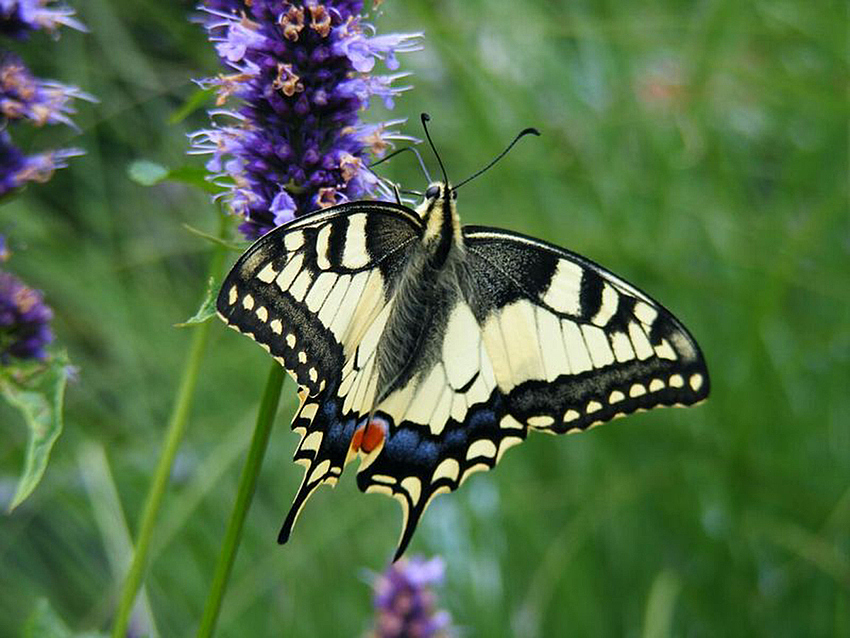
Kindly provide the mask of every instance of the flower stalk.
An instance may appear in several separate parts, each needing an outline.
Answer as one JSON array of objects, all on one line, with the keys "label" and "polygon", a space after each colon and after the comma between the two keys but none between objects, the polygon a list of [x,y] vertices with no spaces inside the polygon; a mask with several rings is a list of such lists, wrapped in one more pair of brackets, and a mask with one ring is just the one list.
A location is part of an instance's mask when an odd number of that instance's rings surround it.
[{"label": "flower stalk", "polygon": [[[113,638],[125,638],[136,598],[146,571],[152,537],[177,452],[184,435],[212,323],[208,321],[195,327],[173,407],[168,423],[162,449],[144,505],[139,531],[131,564],[123,584],[112,632]],[[209,268],[209,277],[220,280],[223,269],[227,248],[222,242],[214,246]],[[225,239],[228,220],[222,213],[218,238]]]}]

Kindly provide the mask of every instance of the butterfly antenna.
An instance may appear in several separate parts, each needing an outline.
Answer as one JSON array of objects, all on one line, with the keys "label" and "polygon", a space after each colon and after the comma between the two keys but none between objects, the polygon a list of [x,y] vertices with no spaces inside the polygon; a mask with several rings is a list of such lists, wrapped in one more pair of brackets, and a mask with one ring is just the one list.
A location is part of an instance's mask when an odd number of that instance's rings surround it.
[{"label": "butterfly antenna", "polygon": [[398,149],[378,160],[368,165],[370,169],[404,152],[408,151],[414,153],[418,161],[423,173],[428,181],[428,183],[431,183],[431,178],[422,158],[421,155],[415,147],[410,146]]},{"label": "butterfly antenna", "polygon": [[454,190],[456,190],[468,182],[476,178],[488,170],[492,167],[507,154],[520,139],[527,135],[532,134],[536,136],[540,136],[540,132],[535,128],[529,127],[522,130],[506,148],[487,165],[469,177],[454,186]]},{"label": "butterfly antenna", "polygon": [[431,118],[429,114],[423,112],[421,115],[421,121],[428,141],[436,157],[441,170],[444,182],[447,186],[449,184],[446,171],[442,161],[431,138],[427,125]]}]

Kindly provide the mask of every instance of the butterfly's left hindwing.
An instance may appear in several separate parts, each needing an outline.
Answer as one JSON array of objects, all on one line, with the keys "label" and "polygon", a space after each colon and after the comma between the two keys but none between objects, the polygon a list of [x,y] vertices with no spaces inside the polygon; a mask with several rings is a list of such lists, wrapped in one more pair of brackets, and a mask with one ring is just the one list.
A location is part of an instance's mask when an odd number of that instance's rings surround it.
[{"label": "butterfly's left hindwing", "polygon": [[217,311],[227,324],[255,340],[286,368],[300,386],[301,405],[291,427],[303,435],[294,459],[306,466],[305,477],[281,532],[281,541],[285,540],[301,508],[315,488],[325,482],[335,482],[343,470],[357,415],[343,416],[345,394],[339,392],[352,361],[357,362],[358,347],[385,312],[414,241],[422,233],[420,219],[407,208],[383,202],[361,202],[342,205],[299,218],[264,235],[244,253],[226,278],[217,301]]}]

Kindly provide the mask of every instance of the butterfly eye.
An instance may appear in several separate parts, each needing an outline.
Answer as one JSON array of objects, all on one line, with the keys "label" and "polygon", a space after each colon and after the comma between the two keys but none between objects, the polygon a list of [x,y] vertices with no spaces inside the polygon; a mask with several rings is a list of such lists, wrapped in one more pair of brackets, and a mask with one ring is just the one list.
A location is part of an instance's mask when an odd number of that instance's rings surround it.
[{"label": "butterfly eye", "polygon": [[440,195],[441,190],[439,185],[433,185],[429,186],[425,193],[426,199],[437,199]]}]

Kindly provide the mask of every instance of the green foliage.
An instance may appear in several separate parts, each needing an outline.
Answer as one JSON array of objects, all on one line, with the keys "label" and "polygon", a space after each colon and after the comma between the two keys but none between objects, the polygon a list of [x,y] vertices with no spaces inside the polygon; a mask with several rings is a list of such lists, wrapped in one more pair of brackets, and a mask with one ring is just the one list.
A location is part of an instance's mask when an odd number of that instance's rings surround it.
[{"label": "green foliage", "polygon": [[[850,330],[847,111],[846,6],[837,2],[711,0],[707,2],[384,0],[381,30],[424,30],[426,51],[407,56],[415,88],[400,98],[394,115],[409,118],[405,132],[419,137],[418,112],[431,113],[431,131],[452,179],[458,181],[484,165],[524,126],[537,126],[543,137],[524,140],[499,165],[460,190],[458,204],[463,222],[501,226],[548,239],[598,261],[651,293],[682,318],[702,344],[712,376],[713,396],[701,407],[639,414],[574,437],[535,437],[509,452],[495,472],[473,476],[457,493],[438,497],[425,516],[411,551],[444,556],[447,566],[444,604],[470,636],[649,635],[850,636]],[[186,134],[205,124],[204,114],[193,106],[183,120],[168,122],[197,91],[188,79],[219,72],[211,46],[185,15],[194,2],[77,0],[74,5],[90,34],[66,33],[57,43],[24,43],[22,53],[43,76],[78,84],[99,97],[99,105],[80,110],[81,136],[69,141],[89,154],[0,207],[0,226],[28,249],[15,252],[15,274],[43,292],[55,312],[57,336],[81,371],[66,395],[65,428],[39,490],[0,523],[0,635],[20,635],[37,600],[45,597],[73,631],[102,630],[110,624],[120,570],[105,540],[79,464],[79,448],[95,440],[105,449],[128,527],[134,535],[192,332],[172,327],[197,309],[212,246],[180,228],[184,223],[214,236],[219,213],[206,192],[171,178],[146,187],[127,177],[127,166],[142,157],[165,168],[191,164],[201,174],[203,158],[186,158]],[[290,461],[298,438],[287,427],[297,399],[287,386],[220,617],[218,635],[359,636],[371,625],[371,602],[362,571],[383,569],[397,539],[401,517],[393,500],[359,493],[350,466],[337,488],[320,490],[303,513],[290,543],[278,548],[275,537],[303,472]],[[190,421],[153,541],[147,591],[161,636],[189,636],[196,630],[230,512],[269,362],[263,350],[214,322]],[[0,404],[0,491],[11,496],[27,444],[16,412]],[[413,158],[403,155],[376,169],[411,189],[425,182]]]},{"label": "green foliage", "polygon": [[26,370],[19,367],[11,368],[0,368],[0,393],[7,402],[19,411],[27,426],[28,436],[24,463],[16,489],[8,508],[9,513],[27,499],[42,479],[48,463],[53,446],[63,430],[63,407],[65,388],[70,372],[70,365],[66,354],[63,352],[52,357],[45,363],[27,364]]}]

